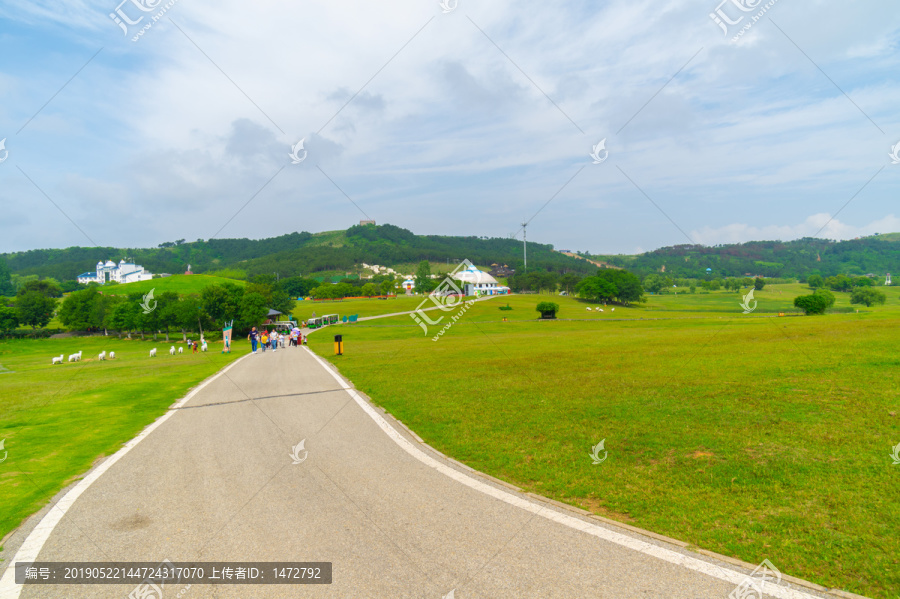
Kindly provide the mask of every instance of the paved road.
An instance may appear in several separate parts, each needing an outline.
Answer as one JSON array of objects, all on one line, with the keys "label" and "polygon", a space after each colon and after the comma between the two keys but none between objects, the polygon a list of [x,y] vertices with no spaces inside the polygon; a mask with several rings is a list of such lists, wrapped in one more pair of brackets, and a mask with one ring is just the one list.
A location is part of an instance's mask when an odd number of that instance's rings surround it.
[{"label": "paved road", "polygon": [[[7,542],[7,556],[19,549],[19,560],[31,552],[44,561],[332,561],[333,583],[327,586],[195,585],[190,589],[165,588],[164,599],[209,597],[486,598],[726,598],[747,572],[667,543],[610,526],[519,493],[469,471],[424,446],[351,389],[306,348],[287,348],[243,357],[166,415],[150,432],[99,467],[57,505],[38,514]],[[0,596],[31,598],[127,597],[135,585],[11,586],[8,570],[0,584]],[[794,591],[783,583],[765,595],[801,599],[823,595]],[[293,463],[292,448],[305,439],[301,463]]]}]

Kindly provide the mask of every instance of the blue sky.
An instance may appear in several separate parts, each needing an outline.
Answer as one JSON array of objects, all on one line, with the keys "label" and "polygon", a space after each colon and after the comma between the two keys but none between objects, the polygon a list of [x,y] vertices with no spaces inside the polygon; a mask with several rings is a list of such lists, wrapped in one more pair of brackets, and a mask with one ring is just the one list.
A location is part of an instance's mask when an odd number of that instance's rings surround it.
[{"label": "blue sky", "polygon": [[[900,139],[900,4],[863,0],[838,4],[781,0],[556,2],[386,0],[382,2],[201,2],[197,0],[48,0],[0,5],[0,131],[7,153],[0,155],[0,252],[78,245],[152,247],[164,241],[218,237],[268,237],[295,231],[341,230],[367,217],[424,234],[509,236],[527,219],[529,239],[593,253],[630,253],[687,242],[711,244],[817,235],[835,239],[900,230],[897,196],[900,168],[889,155]],[[306,158],[293,165],[290,148],[303,138]],[[109,15],[116,12],[138,22],[123,32]],[[597,165],[589,153],[604,138],[608,155]],[[726,35],[709,14],[738,21]],[[165,13],[135,41],[131,38],[161,10]]]}]

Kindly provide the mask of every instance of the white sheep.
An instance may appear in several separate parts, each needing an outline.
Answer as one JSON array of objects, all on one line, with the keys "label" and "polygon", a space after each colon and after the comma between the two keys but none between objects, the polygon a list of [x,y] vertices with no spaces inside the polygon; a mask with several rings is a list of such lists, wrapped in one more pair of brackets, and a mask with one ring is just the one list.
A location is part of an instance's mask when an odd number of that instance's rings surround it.
[{"label": "white sheep", "polygon": [[75,362],[77,359],[77,354],[72,354],[68,356],[68,362]]},{"label": "white sheep", "polygon": [[175,355],[175,347],[173,346],[171,346],[169,351],[170,355]]},{"label": "white sheep", "polygon": [[178,350],[178,354],[183,354],[183,349],[184,349],[183,347],[179,347]]},{"label": "white sheep", "polygon": [[599,312],[604,312],[604,310],[598,307],[597,310],[601,311]]},{"label": "white sheep", "polygon": [[208,350],[208,346],[206,341],[205,340],[202,342],[201,351],[205,352]]},{"label": "white sheep", "polygon": [[611,310],[613,313],[615,310],[614,306]]},{"label": "white sheep", "polygon": [[150,357],[155,357],[157,353],[157,348],[154,348],[150,350]]},{"label": "white sheep", "polygon": [[590,307],[586,307],[587,312],[588,311],[591,311],[591,308]]},{"label": "white sheep", "polygon": [[59,357],[53,357],[52,359],[52,363],[53,365],[58,364],[62,364],[63,362],[64,355],[60,355]]},{"label": "white sheep", "polygon": [[115,352],[113,351],[112,350],[109,354],[109,358],[111,359],[115,359]]},{"label": "white sheep", "polygon": [[104,361],[106,358],[106,352],[104,351],[99,354],[98,358],[100,361]]},{"label": "white sheep", "polygon": [[76,361],[80,361],[82,357],[82,351],[80,351],[76,354],[77,356],[77,357]]}]

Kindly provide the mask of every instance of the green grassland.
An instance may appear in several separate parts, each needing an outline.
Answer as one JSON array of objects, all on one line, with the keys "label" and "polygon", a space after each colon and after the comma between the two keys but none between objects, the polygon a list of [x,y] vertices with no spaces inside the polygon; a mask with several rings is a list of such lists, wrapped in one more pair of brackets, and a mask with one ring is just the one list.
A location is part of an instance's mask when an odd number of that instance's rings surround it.
[{"label": "green grassland", "polygon": [[[40,508],[61,489],[88,470],[98,457],[112,454],[166,411],[167,407],[186,394],[188,390],[244,353],[240,348],[246,343],[237,339],[232,354],[220,354],[221,346],[211,341],[210,352],[169,356],[164,341],[119,340],[114,337],[73,337],[62,339],[27,339],[0,341],[0,413],[0,440],[4,440],[8,457],[0,466],[0,539]],[[79,352],[83,351],[82,362],[51,365],[51,357]],[[98,354],[103,350],[116,352],[115,360],[99,361]],[[148,354],[151,347],[158,347],[159,355],[151,359]]]},{"label": "green grassland", "polygon": [[173,275],[168,277],[154,278],[150,280],[124,284],[102,286],[103,293],[110,295],[125,295],[133,293],[140,293],[145,294],[153,288],[156,295],[166,291],[173,291],[183,295],[192,294],[199,294],[203,288],[212,285],[227,283],[243,286],[247,283],[241,280],[205,275]]},{"label": "green grassland", "polygon": [[[559,321],[536,321],[535,304],[549,296],[514,296],[476,304],[437,341],[431,340],[443,322],[426,335],[405,316],[333,328],[344,337],[344,356],[333,356],[330,331],[310,336],[310,347],[333,362],[354,384],[439,450],[473,467],[534,492],[752,563],[769,558],[782,572],[871,597],[893,597],[900,584],[900,466],[893,466],[889,451],[900,441],[900,358],[897,354],[900,319],[900,288],[886,288],[888,305],[810,317],[776,313],[788,309],[795,294],[809,292],[799,286],[773,286],[755,294],[760,305],[752,314],[742,314],[740,293],[653,295],[644,306],[588,313],[583,302],[559,296]],[[608,460],[594,466],[588,453],[603,439]],[[837,308],[849,308],[848,294],[838,294]],[[508,302],[512,311],[497,310]]]},{"label": "green grassland", "polygon": [[292,313],[296,321],[307,321],[314,313],[318,316],[330,314],[337,314],[342,317],[355,314],[361,317],[375,316],[400,312],[416,310],[424,300],[426,309],[435,305],[432,300],[423,296],[413,296],[397,295],[399,296],[385,299],[366,298],[360,299],[326,300],[317,301],[307,300],[298,301]]}]

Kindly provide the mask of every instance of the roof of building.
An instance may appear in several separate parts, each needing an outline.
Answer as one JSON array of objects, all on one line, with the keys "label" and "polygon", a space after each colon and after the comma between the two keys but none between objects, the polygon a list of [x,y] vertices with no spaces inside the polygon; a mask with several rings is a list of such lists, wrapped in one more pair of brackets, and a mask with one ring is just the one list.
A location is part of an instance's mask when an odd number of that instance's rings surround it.
[{"label": "roof of building", "polygon": [[498,283],[496,279],[490,275],[473,267],[471,267],[465,270],[460,271],[453,275],[454,278],[465,283],[478,284],[496,284]]},{"label": "roof of building", "polygon": [[77,276],[80,278],[96,278],[96,272],[87,272]]}]

